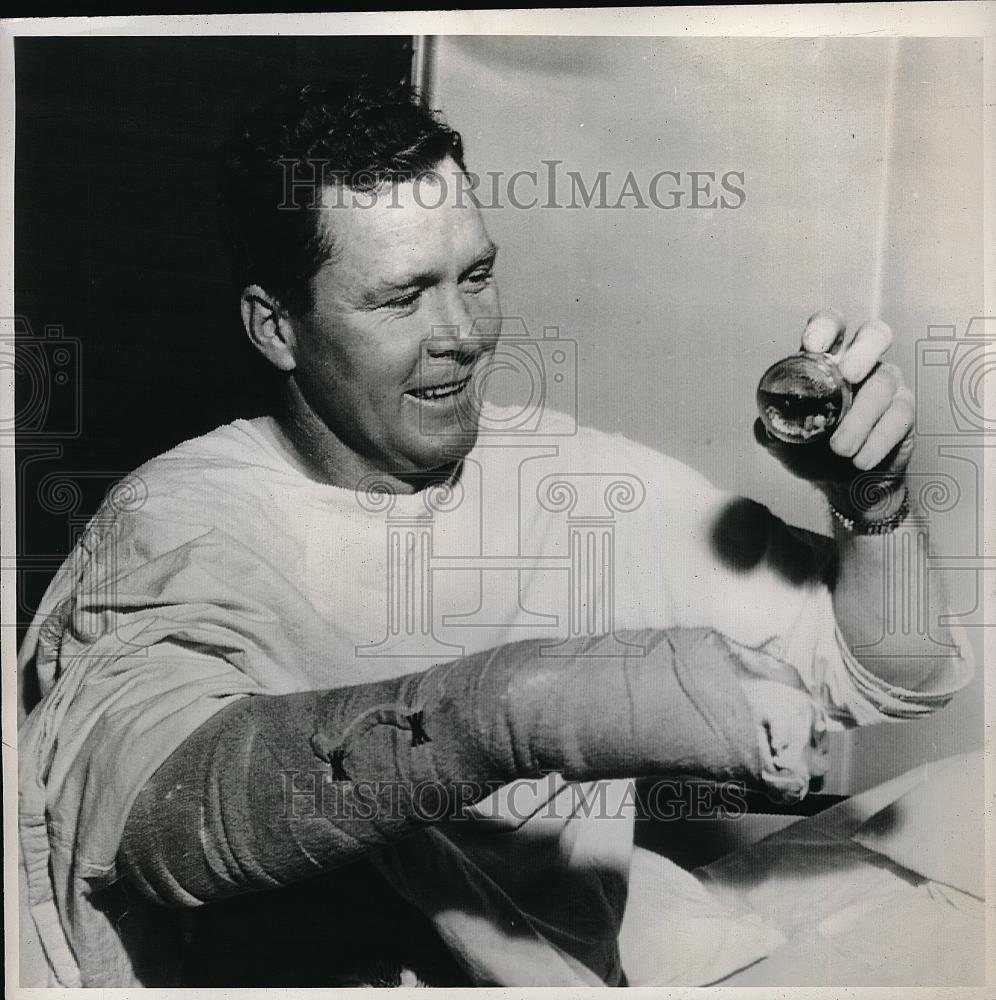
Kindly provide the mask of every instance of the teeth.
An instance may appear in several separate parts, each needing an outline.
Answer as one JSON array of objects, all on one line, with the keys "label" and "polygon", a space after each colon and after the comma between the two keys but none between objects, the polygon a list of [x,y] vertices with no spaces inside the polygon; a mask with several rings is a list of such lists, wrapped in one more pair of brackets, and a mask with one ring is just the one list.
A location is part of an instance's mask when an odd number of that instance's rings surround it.
[{"label": "teeth", "polygon": [[420,398],[431,399],[443,398],[455,394],[463,389],[469,381],[469,378],[458,382],[450,383],[443,385],[420,390],[416,390],[413,394]]}]

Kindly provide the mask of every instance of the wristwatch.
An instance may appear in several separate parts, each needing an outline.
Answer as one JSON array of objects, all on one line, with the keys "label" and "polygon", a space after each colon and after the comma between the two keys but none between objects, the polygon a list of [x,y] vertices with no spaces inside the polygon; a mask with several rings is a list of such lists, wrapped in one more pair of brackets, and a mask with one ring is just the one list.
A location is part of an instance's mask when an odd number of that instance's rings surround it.
[{"label": "wristwatch", "polygon": [[880,535],[892,533],[905,521],[911,511],[909,488],[904,484],[902,502],[896,512],[882,519],[866,521],[857,521],[837,509],[832,503],[828,503],[831,514],[849,532],[859,535]]}]

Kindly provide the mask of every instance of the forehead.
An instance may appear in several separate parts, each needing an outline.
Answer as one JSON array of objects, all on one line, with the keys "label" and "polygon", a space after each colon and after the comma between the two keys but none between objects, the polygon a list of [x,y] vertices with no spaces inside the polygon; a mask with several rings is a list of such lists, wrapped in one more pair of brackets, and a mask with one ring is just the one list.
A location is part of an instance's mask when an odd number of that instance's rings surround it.
[{"label": "forehead", "polygon": [[479,209],[467,190],[465,177],[453,161],[447,161],[432,173],[370,192],[326,188],[323,194],[321,224],[331,239],[333,254],[330,266],[353,277],[376,280],[394,272],[442,268],[448,263],[459,269],[467,256],[477,255],[488,248],[489,240]]}]

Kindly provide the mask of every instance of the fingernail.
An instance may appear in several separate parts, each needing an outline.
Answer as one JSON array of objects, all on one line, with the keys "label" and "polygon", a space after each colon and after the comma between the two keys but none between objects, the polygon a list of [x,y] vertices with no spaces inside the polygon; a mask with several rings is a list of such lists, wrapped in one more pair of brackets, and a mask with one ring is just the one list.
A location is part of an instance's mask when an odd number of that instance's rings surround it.
[{"label": "fingernail", "polygon": [[850,431],[845,430],[835,433],[830,441],[831,449],[836,453],[843,456],[849,456],[854,452],[855,442],[853,436]]}]

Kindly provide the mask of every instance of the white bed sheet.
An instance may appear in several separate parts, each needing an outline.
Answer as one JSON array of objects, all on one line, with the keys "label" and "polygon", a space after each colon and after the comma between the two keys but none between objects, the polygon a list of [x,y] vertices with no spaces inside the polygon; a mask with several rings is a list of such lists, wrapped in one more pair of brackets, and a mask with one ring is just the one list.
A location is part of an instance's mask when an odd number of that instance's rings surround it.
[{"label": "white bed sheet", "polygon": [[924,768],[918,768],[851,798],[814,817],[800,821],[745,849],[739,850],[695,872],[701,883],[730,908],[744,915],[760,915],[788,938],[765,958],[721,980],[723,986],[946,986],[981,985],[984,981],[985,949],[985,904],[973,896],[924,878],[849,839],[866,820],[924,779]]}]

